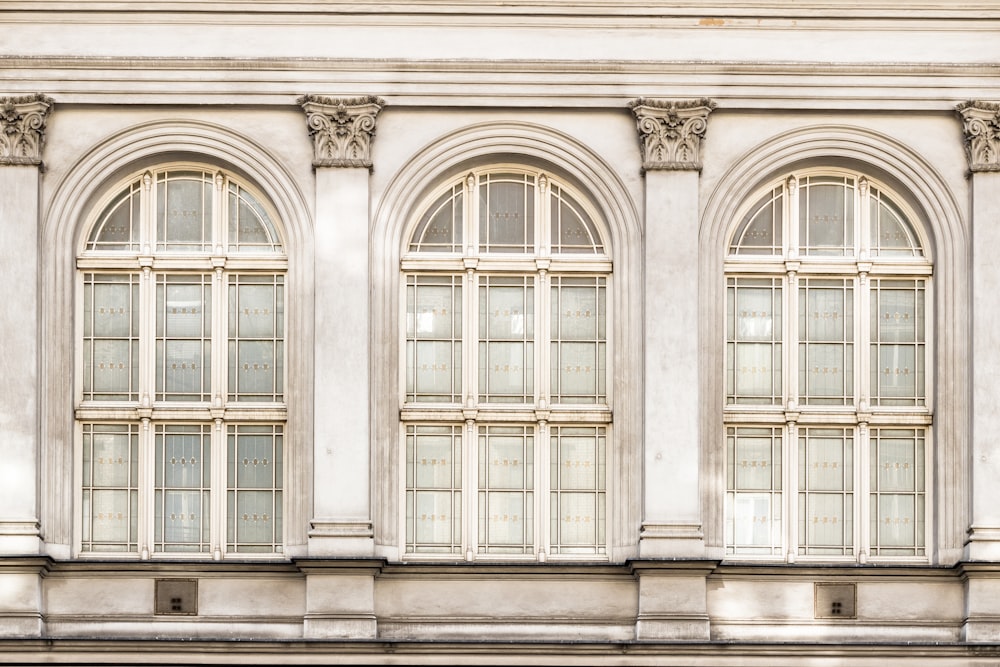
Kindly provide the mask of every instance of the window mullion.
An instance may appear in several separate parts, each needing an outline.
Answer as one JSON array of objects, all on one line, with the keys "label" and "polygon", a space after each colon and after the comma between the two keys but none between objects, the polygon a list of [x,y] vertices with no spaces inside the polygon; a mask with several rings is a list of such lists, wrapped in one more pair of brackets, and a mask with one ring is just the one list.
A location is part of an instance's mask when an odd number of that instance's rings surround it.
[{"label": "window mullion", "polygon": [[551,298],[550,277],[547,271],[541,270],[535,280],[535,290],[536,294],[535,305],[536,320],[534,325],[535,337],[535,405],[540,409],[544,410],[550,408],[552,391],[551,386],[551,329],[552,325],[551,310]]},{"label": "window mullion", "polygon": [[228,379],[227,368],[228,359],[227,346],[229,333],[228,328],[228,311],[227,278],[222,267],[216,267],[213,278],[212,294],[213,308],[211,315],[212,336],[210,345],[212,358],[210,391],[213,409],[220,410],[225,406],[228,389],[227,384]]},{"label": "window mullion", "polygon": [[858,562],[862,564],[866,563],[870,552],[870,544],[871,526],[870,517],[871,507],[870,488],[871,474],[878,466],[871,461],[870,430],[867,423],[861,422],[858,426],[856,440],[855,471],[855,482],[856,496],[854,504],[856,513],[855,518],[855,537],[854,541]]},{"label": "window mullion", "polygon": [[478,431],[476,421],[470,418],[466,420],[463,436],[463,501],[463,509],[464,519],[462,528],[463,546],[466,561],[473,561],[478,550],[479,537],[478,533],[479,515],[478,509],[479,481]]},{"label": "window mullion", "polygon": [[154,505],[153,496],[155,484],[155,467],[154,434],[150,419],[144,416],[141,421],[138,452],[139,466],[138,493],[138,535],[140,556],[143,561],[149,559],[152,551],[150,546],[153,542],[154,522]]},{"label": "window mullion", "polygon": [[783,452],[782,489],[782,508],[784,524],[784,537],[786,548],[786,562],[795,563],[797,556],[800,537],[798,533],[798,507],[799,485],[798,458],[798,428],[796,422],[790,420],[782,430],[783,436],[782,448]]},{"label": "window mullion", "polygon": [[536,425],[534,442],[535,480],[534,500],[535,506],[534,516],[535,516],[533,541],[536,549],[536,557],[539,562],[544,562],[550,550],[551,534],[550,526],[551,522],[550,512],[551,506],[551,467],[550,462],[551,448],[550,429],[546,420],[540,419]]},{"label": "window mullion", "polygon": [[227,501],[228,447],[226,426],[221,418],[215,418],[211,438],[211,468],[210,482],[211,486],[210,499],[211,518],[210,523],[210,545],[213,560],[220,560],[225,557],[227,540],[227,526],[236,520],[235,516],[229,516],[227,508]]}]

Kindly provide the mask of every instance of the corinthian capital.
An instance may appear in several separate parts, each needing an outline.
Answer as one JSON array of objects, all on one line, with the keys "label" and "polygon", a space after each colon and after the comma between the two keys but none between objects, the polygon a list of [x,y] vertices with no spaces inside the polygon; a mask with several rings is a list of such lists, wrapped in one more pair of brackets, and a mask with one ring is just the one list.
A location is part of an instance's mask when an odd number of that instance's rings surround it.
[{"label": "corinthian capital", "polygon": [[41,149],[43,144],[46,118],[52,105],[52,100],[40,94],[20,97],[0,97],[0,165],[36,165],[41,163]]},{"label": "corinthian capital", "polygon": [[709,99],[679,101],[655,100],[639,98],[629,104],[636,117],[643,159],[643,169],[698,170],[702,168],[700,149],[707,127],[707,118],[716,105]]},{"label": "corinthian capital", "polygon": [[956,106],[963,119],[963,127],[965,138],[965,148],[971,171],[1000,171],[1000,104],[980,101],[969,101]]},{"label": "corinthian capital", "polygon": [[309,95],[298,100],[306,114],[309,133],[314,142],[314,167],[371,167],[371,143],[375,133],[376,116],[385,104],[384,100],[373,96],[354,98],[332,98]]}]

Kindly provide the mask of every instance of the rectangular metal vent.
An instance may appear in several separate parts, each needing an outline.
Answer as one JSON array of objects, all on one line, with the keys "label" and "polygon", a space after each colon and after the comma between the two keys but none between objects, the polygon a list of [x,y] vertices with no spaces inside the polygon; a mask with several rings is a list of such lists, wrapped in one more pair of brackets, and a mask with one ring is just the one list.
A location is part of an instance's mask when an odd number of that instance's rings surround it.
[{"label": "rectangular metal vent", "polygon": [[155,584],[155,615],[198,615],[198,581],[193,579],[156,579]]},{"label": "rectangular metal vent", "polygon": [[852,583],[845,584],[839,583],[816,583],[814,596],[815,600],[815,618],[842,619],[853,619],[857,617],[856,608],[856,584]]}]

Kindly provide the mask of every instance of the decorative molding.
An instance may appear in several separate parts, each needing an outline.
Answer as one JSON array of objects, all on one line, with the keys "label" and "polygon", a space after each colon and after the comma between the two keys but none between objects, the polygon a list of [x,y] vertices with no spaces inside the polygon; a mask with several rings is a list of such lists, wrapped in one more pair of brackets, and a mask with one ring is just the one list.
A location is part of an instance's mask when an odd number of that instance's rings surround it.
[{"label": "decorative molding", "polygon": [[371,145],[375,132],[376,117],[386,103],[381,98],[370,96],[354,98],[334,98],[309,95],[299,98],[298,102],[306,113],[309,133],[314,142],[314,167],[371,167]]},{"label": "decorative molding", "polygon": [[705,136],[708,116],[716,106],[713,101],[706,99],[681,101],[657,100],[640,98],[628,103],[637,119],[644,170],[701,170],[701,143]]},{"label": "decorative molding", "polygon": [[0,97],[0,165],[37,165],[41,163],[41,150],[44,140],[46,118],[54,101],[40,94],[19,97]]},{"label": "decorative molding", "polygon": [[988,171],[1000,171],[1000,104],[991,102],[975,101],[968,101],[957,105],[956,109],[963,118],[963,125],[965,148],[971,172]]}]

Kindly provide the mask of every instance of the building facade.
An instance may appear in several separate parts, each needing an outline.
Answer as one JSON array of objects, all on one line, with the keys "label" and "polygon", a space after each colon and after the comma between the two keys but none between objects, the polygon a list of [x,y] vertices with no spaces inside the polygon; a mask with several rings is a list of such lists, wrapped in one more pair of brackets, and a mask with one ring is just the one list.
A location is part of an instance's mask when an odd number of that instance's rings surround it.
[{"label": "building facade", "polygon": [[1000,241],[1000,12],[993,2],[914,2],[902,17],[894,3],[820,2],[351,2],[77,2],[0,1],[0,268],[7,291],[0,327],[6,381],[0,389],[0,638],[4,661],[70,663],[312,663],[778,665],[1000,665],[1000,423],[1000,264],[991,251]]}]

